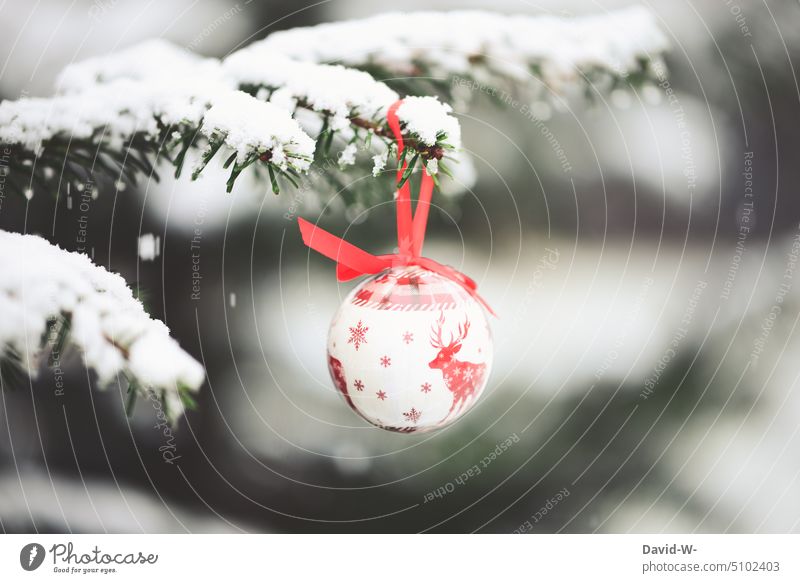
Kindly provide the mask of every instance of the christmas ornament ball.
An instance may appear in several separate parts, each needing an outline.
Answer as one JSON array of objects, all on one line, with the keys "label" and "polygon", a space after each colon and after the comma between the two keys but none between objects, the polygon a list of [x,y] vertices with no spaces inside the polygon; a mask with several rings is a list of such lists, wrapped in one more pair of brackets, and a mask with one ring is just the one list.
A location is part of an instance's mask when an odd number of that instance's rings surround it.
[{"label": "christmas ornament ball", "polygon": [[331,323],[327,347],[329,371],[335,385],[351,408],[372,424],[387,430],[402,432],[420,432],[441,428],[465,414],[476,402],[486,385],[492,364],[493,344],[485,310],[460,284],[436,273],[416,266],[391,268],[357,286],[345,299]]}]

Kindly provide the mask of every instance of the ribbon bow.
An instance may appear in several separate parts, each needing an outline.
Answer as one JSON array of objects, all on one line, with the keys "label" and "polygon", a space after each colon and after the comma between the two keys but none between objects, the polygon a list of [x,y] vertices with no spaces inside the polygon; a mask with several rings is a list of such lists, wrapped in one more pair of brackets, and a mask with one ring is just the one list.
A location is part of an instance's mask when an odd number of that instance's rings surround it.
[{"label": "ribbon bow", "polygon": [[[477,283],[464,274],[449,266],[441,264],[427,257],[421,256],[434,184],[423,163],[422,177],[416,210],[413,215],[409,179],[398,190],[396,201],[398,254],[373,255],[299,217],[298,222],[304,244],[337,263],[337,281],[347,281],[363,275],[376,274],[393,267],[418,266],[443,276],[459,284],[491,314],[495,315],[489,306],[477,292]],[[397,141],[398,161],[402,156],[404,145],[397,110],[402,103],[400,99],[390,107],[387,113],[388,124]],[[398,185],[407,167],[405,160],[397,172]]]}]

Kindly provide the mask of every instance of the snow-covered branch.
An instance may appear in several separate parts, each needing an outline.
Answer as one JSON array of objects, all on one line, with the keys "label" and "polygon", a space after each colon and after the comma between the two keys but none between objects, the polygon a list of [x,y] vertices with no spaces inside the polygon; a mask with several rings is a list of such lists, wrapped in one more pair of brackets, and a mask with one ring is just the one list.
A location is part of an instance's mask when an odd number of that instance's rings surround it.
[{"label": "snow-covered branch", "polygon": [[[57,82],[62,91],[78,94],[98,84],[113,84],[123,79],[145,83],[184,83],[203,78],[206,86],[222,87],[241,90],[291,112],[319,142],[317,146],[323,155],[327,155],[334,137],[338,136],[344,148],[339,157],[341,166],[352,164],[356,150],[372,150],[375,155],[391,147],[393,139],[386,123],[386,113],[390,105],[400,98],[399,94],[365,72],[340,66],[301,62],[272,51],[264,50],[258,45],[238,51],[222,61],[199,58],[181,48],[164,41],[148,41],[113,55],[91,59],[67,67]],[[439,160],[449,151],[460,147],[460,127],[448,107],[429,97],[426,108],[406,106],[398,114],[405,129],[404,139],[408,146],[417,150],[424,161]],[[178,71],[174,77],[166,75],[169,70]]]},{"label": "snow-covered branch", "polygon": [[51,364],[58,365],[70,344],[78,349],[87,365],[96,371],[99,382],[103,387],[122,374],[130,382],[130,390],[144,393],[152,389],[161,397],[170,420],[174,423],[184,411],[184,402],[191,402],[189,392],[198,390],[204,379],[203,367],[178,346],[163,323],[149,317],[120,276],[92,263],[86,255],[65,251],[37,236],[0,232],[0,359],[14,362],[30,375],[36,375],[48,355]]},{"label": "snow-covered branch", "polygon": [[[348,129],[355,130],[370,124],[381,132],[388,107],[400,97],[397,93],[365,72],[336,65],[321,65],[289,58],[278,52],[264,49],[260,42],[240,50],[221,61],[201,58],[177,46],[162,40],[150,40],[108,56],[98,57],[68,66],[59,77],[57,85],[64,93],[82,93],[88,88],[124,79],[159,84],[168,81],[174,85],[203,81],[206,87],[240,89],[292,111],[301,106],[329,118],[327,127],[335,131]],[[415,108],[406,108],[406,117],[399,111],[400,118],[412,128],[404,138],[416,141],[421,138],[415,132],[420,131],[429,137],[422,144],[430,146],[436,142],[431,137],[443,132],[448,134],[451,145],[460,146],[458,124],[447,109],[430,107],[418,117],[414,118]]]},{"label": "snow-covered branch", "polygon": [[[242,170],[253,164],[267,165],[273,190],[278,191],[276,173],[292,181],[305,171],[320,148],[326,156],[336,134],[347,144],[341,163],[350,163],[357,144],[366,150],[375,135],[385,151],[392,143],[384,120],[387,108],[400,96],[364,72],[341,67],[293,61],[281,55],[245,49],[225,60],[203,59],[165,41],[149,41],[117,53],[68,66],[57,81],[61,93],[49,99],[25,99],[0,104],[0,142],[10,145],[15,161],[33,166],[34,172],[48,168],[53,175],[67,161],[66,171],[76,171],[69,162],[91,171],[100,168],[134,180],[136,172],[153,173],[152,156],[170,159],[179,175],[189,150],[197,150],[201,161],[192,174],[194,179],[220,150],[227,156],[225,167],[232,166],[228,189]],[[436,114],[414,118],[412,107],[403,119],[409,146],[417,148],[423,160],[441,159],[446,150],[460,146],[458,122],[441,106]],[[312,139],[294,118],[299,107],[317,116],[317,124],[303,117],[303,125],[318,138]],[[419,132],[435,138],[423,139]]]},{"label": "snow-covered branch", "polygon": [[[202,58],[160,39],[66,67],[58,82],[60,94],[50,99],[24,99],[0,104],[0,141],[11,147],[12,162],[32,166],[30,181],[43,182],[48,174],[81,180],[80,172],[102,170],[116,178],[134,179],[137,173],[153,173],[153,157],[172,161],[179,175],[191,149],[200,161],[191,174],[194,179],[218,152],[225,156],[225,168],[231,167],[228,188],[245,168],[266,166],[273,191],[278,192],[280,176],[292,183],[313,163],[330,159],[331,145],[337,143],[339,167],[354,164],[358,150],[366,150],[377,174],[392,158],[393,139],[385,121],[387,108],[401,95],[371,74],[382,74],[403,88],[408,102],[398,111],[406,145],[431,172],[449,171],[444,159],[460,148],[460,127],[449,106],[434,97],[416,97],[430,86],[412,84],[439,81],[432,89],[447,100],[464,99],[463,86],[451,82],[455,76],[527,89],[529,98],[537,99],[547,90],[563,90],[591,85],[602,90],[646,80],[667,44],[652,15],[642,7],[575,19],[503,15],[480,11],[391,13],[356,21],[321,25],[276,33],[221,60]],[[9,177],[22,190],[27,189],[22,172]]]},{"label": "snow-covered branch", "polygon": [[382,14],[359,20],[331,23],[276,32],[251,46],[251,50],[273,51],[298,60],[322,63],[339,63],[353,67],[381,71],[388,75],[411,76],[427,75],[443,79],[459,76],[475,77],[485,81],[505,79],[524,84],[535,78],[556,91],[584,81],[595,82],[604,75],[618,80],[650,75],[650,63],[660,58],[669,45],[652,12],[637,6],[609,13],[573,18],[546,16],[506,15],[487,11],[420,12]]},{"label": "snow-covered branch", "polygon": [[[215,154],[222,149],[228,150],[236,172],[257,159],[269,160],[278,170],[300,172],[307,169],[313,155],[314,141],[285,110],[220,84],[196,78],[136,80],[118,78],[106,84],[87,85],[80,93],[69,93],[49,98],[28,98],[0,103],[0,142],[10,146],[15,161],[59,171],[66,161],[84,170],[104,169],[119,177],[135,178],[134,171],[153,172],[149,156],[164,157],[172,160],[180,172],[187,150],[191,147]],[[243,128],[253,127],[248,136],[242,136]],[[77,173],[77,169],[67,165],[64,171]]]},{"label": "snow-covered branch", "polygon": [[[336,65],[317,64],[288,58],[257,43],[233,54],[222,62],[223,74],[239,87],[293,110],[298,106],[312,110],[328,118],[327,127],[334,131],[366,129],[388,137],[385,119],[389,106],[400,98],[399,94],[365,72]],[[397,113],[407,129],[404,138],[413,145],[434,147],[439,141],[436,135],[446,135],[449,145],[460,147],[460,130],[457,120],[450,115],[451,110],[442,104],[428,106],[424,112],[418,108],[408,107]]]}]

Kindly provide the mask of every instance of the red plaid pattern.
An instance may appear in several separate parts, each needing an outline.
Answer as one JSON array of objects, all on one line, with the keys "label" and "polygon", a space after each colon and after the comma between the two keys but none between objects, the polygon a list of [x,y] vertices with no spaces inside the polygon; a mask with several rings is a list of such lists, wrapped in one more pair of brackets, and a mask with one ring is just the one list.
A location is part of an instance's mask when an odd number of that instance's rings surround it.
[{"label": "red plaid pattern", "polygon": [[386,272],[365,285],[352,299],[352,304],[379,310],[404,311],[436,311],[453,309],[464,300],[462,293],[455,284],[434,273],[418,267],[410,267],[400,270]]}]

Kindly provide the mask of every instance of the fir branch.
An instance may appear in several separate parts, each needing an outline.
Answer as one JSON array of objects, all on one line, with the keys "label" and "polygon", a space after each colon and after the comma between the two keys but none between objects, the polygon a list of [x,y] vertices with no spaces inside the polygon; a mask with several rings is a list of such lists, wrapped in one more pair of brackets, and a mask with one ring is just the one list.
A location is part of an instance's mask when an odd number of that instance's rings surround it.
[{"label": "fir branch", "polygon": [[19,384],[19,379],[9,378],[15,369],[35,377],[45,359],[50,366],[59,366],[68,347],[75,347],[88,367],[95,369],[101,386],[108,385],[120,375],[126,376],[135,392],[143,393],[152,388],[158,389],[164,398],[173,402],[171,421],[176,422],[183,409],[174,405],[186,400],[180,393],[198,390],[204,379],[203,367],[178,346],[163,323],[149,317],[121,277],[93,264],[86,255],[64,251],[39,237],[0,231],[0,332],[0,373],[4,385]]},{"label": "fir branch", "polygon": [[[26,192],[35,181],[47,186],[49,177],[57,176],[79,183],[96,180],[96,175],[120,178],[134,182],[138,173],[158,179],[153,169],[160,159],[170,160],[179,176],[190,149],[200,151],[203,166],[222,150],[236,155],[239,173],[245,160],[271,165],[276,174],[307,170],[314,142],[286,111],[272,104],[260,101],[244,93],[217,85],[178,85],[174,82],[148,83],[121,79],[87,88],[81,93],[0,103],[0,140],[8,154],[8,180],[14,190]],[[198,178],[201,168],[193,171],[193,178]]]},{"label": "fir branch", "polygon": [[[354,148],[383,156],[394,142],[385,120],[387,108],[401,95],[433,94],[446,101],[468,102],[474,95],[486,93],[502,104],[497,89],[534,101],[584,84],[587,94],[648,83],[667,44],[652,15],[640,7],[600,15],[571,19],[498,14],[479,11],[433,12],[381,15],[365,19],[278,32],[221,60],[199,58],[190,52],[161,40],[148,41],[119,52],[68,66],[58,80],[62,94],[49,99],[0,103],[0,141],[11,147],[12,188],[30,196],[33,188],[47,188],[47,174],[81,183],[105,175],[133,182],[140,173],[156,178],[153,169],[161,159],[171,162],[179,176],[190,151],[197,150],[200,161],[190,174],[194,180],[220,151],[228,157],[229,191],[242,171],[254,165],[266,166],[271,189],[278,192],[281,178],[290,183],[312,163],[322,164],[331,159],[334,143],[344,143],[343,160],[349,164]],[[447,107],[435,97],[424,97],[400,111],[404,142],[428,167],[435,168],[460,147],[460,128]],[[295,124],[294,116],[308,126],[309,116],[324,125],[315,142]],[[211,110],[224,127],[216,127],[205,118]],[[245,102],[237,89],[250,95],[252,102]]]},{"label": "fir branch", "polygon": [[[198,149],[200,161],[191,176],[195,180],[215,155],[233,146],[238,156],[229,155],[228,166],[233,165],[228,183],[229,191],[240,173],[256,161],[268,166],[271,187],[277,191],[280,177],[292,184],[293,176],[305,171],[312,160],[309,138],[294,140],[300,148],[280,150],[250,143],[254,132],[243,132],[242,109],[248,110],[256,122],[261,114],[252,103],[229,103],[227,115],[239,117],[237,136],[231,140],[229,124],[220,132],[207,122],[208,113],[224,118],[225,111],[215,101],[232,101],[237,88],[260,100],[262,110],[302,110],[323,120],[324,128],[317,137],[316,161],[329,160],[336,137],[350,146],[379,153],[386,150],[393,140],[384,120],[386,111],[399,95],[364,72],[342,67],[301,63],[262,51],[245,49],[222,61],[198,59],[185,51],[162,41],[149,41],[120,53],[72,65],[60,76],[59,85],[68,93],[46,100],[23,101],[0,105],[0,121],[7,120],[12,126],[0,136],[11,143],[14,163],[25,159],[31,166],[31,181],[45,167],[65,167],[85,170],[85,176],[70,176],[74,180],[95,180],[97,175],[112,173],[132,182],[139,173],[150,174],[160,158],[174,164],[176,176],[180,176],[189,152]],[[90,114],[85,124],[61,125],[37,138],[37,128],[47,127],[47,115],[77,108],[80,103]],[[414,130],[405,132],[404,142],[427,159],[445,155],[442,145],[427,142]],[[436,116],[427,118],[429,134],[448,127],[451,140],[459,141],[459,126],[444,108]],[[139,95],[138,103],[152,104],[148,111],[134,105],[130,99],[99,116],[92,109],[112,95]],[[173,79],[164,75],[170,66],[180,66]],[[403,119],[404,127],[424,127],[412,119]],[[112,145],[122,140],[131,144],[126,151]],[[133,117],[124,128],[120,128],[119,118]],[[100,157],[93,149],[103,147],[108,156]],[[149,126],[145,131],[130,131],[141,125]],[[36,118],[25,124],[32,111]],[[262,124],[261,129],[269,134],[270,128]]]},{"label": "fir branch", "polygon": [[533,94],[527,97],[546,96],[547,92],[565,93],[573,87],[604,79],[635,86],[655,77],[652,64],[659,60],[669,45],[654,15],[644,7],[636,6],[615,11],[573,18],[548,16],[508,15],[488,11],[466,10],[448,12],[386,13],[362,19],[277,31],[252,47],[311,62],[337,63],[367,71],[409,94],[433,94],[451,102],[457,84],[468,90],[528,88]]}]

